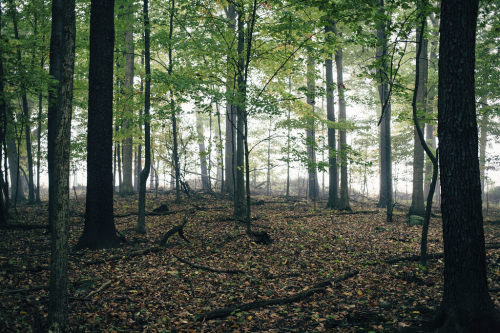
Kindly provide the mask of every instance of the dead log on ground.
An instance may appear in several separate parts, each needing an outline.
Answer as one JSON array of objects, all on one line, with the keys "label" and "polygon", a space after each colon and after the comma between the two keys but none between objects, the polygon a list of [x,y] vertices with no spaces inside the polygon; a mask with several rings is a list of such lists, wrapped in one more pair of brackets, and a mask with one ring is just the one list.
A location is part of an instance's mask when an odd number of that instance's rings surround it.
[{"label": "dead log on ground", "polygon": [[325,292],[328,285],[341,282],[354,276],[359,273],[355,270],[354,272],[350,272],[339,277],[321,282],[316,284],[310,289],[303,291],[291,296],[282,298],[277,298],[265,300],[261,300],[248,303],[243,303],[232,306],[230,306],[204,313],[197,316],[195,320],[198,321],[220,318],[224,318],[236,312],[247,311],[273,305],[282,305],[296,302],[311,296],[317,293],[321,293]]}]

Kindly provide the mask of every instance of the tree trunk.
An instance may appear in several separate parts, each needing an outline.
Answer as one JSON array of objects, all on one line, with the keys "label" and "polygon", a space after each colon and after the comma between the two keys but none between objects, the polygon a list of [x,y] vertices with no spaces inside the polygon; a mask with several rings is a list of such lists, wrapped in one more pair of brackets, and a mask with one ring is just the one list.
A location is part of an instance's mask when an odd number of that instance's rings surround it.
[{"label": "tree trunk", "polygon": [[[377,59],[380,63],[377,71],[379,97],[382,107],[380,129],[380,186],[378,207],[386,207],[388,212],[387,215],[387,220],[392,220],[392,173],[391,150],[391,105],[389,99],[387,53],[388,48],[387,43],[387,38],[385,28],[387,22],[379,22],[377,29],[377,50],[376,55]],[[384,14],[384,0],[378,0],[379,11]]]},{"label": "tree trunk", "polygon": [[308,169],[308,198],[315,202],[319,197],[319,185],[317,176],[316,155],[315,148],[316,144],[315,135],[315,124],[314,120],[315,106],[315,62],[311,55],[309,55],[307,61],[307,103],[312,107],[312,112],[309,118],[306,129],[306,140],[308,163],[307,167]]},{"label": "tree trunk", "polygon": [[[23,122],[25,129],[25,139],[27,156],[28,164],[28,201],[32,204],[35,200],[34,193],[33,160],[32,156],[31,135],[30,118],[30,114],[25,83],[23,79],[21,79],[20,86],[21,91],[22,113]],[[14,32],[14,36],[17,41],[20,41],[17,18],[17,10],[13,0],[9,0],[10,11],[13,23]],[[18,44],[16,53],[19,66],[21,66],[22,57],[21,50],[20,46]],[[22,73],[24,70],[21,68],[17,68],[18,71]]]},{"label": "tree trunk", "polygon": [[[234,195],[234,189],[235,179],[234,166],[236,162],[235,146],[236,130],[236,123],[235,88],[234,61],[232,57],[232,48],[234,43],[231,43],[227,51],[228,53],[226,61],[227,61],[226,86],[226,106],[225,135],[225,183],[224,192],[232,196]],[[234,34],[236,25],[236,8],[233,3],[229,3],[226,13],[227,15],[229,35],[231,36]]]},{"label": "tree trunk", "polygon": [[271,153],[271,135],[272,123],[272,119],[273,118],[269,117],[268,137],[267,158],[267,167],[266,188],[266,195],[270,196],[271,194],[271,159],[270,161]]},{"label": "tree trunk", "polygon": [[[329,177],[329,190],[327,208],[336,209],[338,205],[338,183],[337,160],[336,137],[335,129],[331,123],[328,126],[328,145]],[[328,58],[325,60],[326,84],[327,121],[334,123],[335,121],[334,98],[333,64],[332,59],[332,54],[328,54]],[[333,32],[333,23],[326,25],[325,31],[330,34],[327,37],[327,42],[331,41],[331,35]]]},{"label": "tree trunk", "polygon": [[90,32],[90,50],[89,83],[87,155],[87,185],[85,223],[83,234],[80,238],[77,247],[82,248],[90,248],[94,249],[120,246],[120,242],[116,232],[113,215],[113,177],[112,173],[113,121],[113,65],[114,43],[114,0],[91,0]]},{"label": "tree trunk", "polygon": [[[144,42],[145,66],[145,83],[144,106],[144,116],[145,154],[145,163],[140,175],[139,196],[138,219],[136,227],[136,231],[143,234],[146,234],[145,214],[146,194],[146,183],[149,175],[151,164],[150,119],[149,121],[150,109],[151,72],[150,61],[150,32],[149,9],[149,5],[148,0],[144,0],[143,5]],[[171,0],[170,24],[172,28],[172,21],[174,6],[174,0]]]},{"label": "tree trunk", "polygon": [[[4,85],[3,57],[0,55],[0,224],[4,224],[7,223],[8,215],[8,191],[4,191],[6,185],[7,179],[4,179],[3,167],[7,168],[7,165],[2,165],[4,160],[2,156],[5,152],[3,150],[5,142],[7,126],[7,112]],[[0,38],[2,38],[2,10],[0,6]]]},{"label": "tree trunk", "polygon": [[122,195],[128,195],[133,193],[132,173],[133,153],[133,149],[132,134],[129,132],[131,127],[130,122],[133,116],[133,104],[134,90],[133,86],[134,82],[134,50],[133,27],[133,20],[134,16],[133,9],[133,3],[131,0],[128,5],[126,17],[129,23],[125,36],[125,46],[126,50],[125,59],[125,68],[124,91],[127,97],[126,106],[122,128],[126,135],[122,142],[123,181],[120,193]]},{"label": "tree trunk", "polygon": [[486,165],[486,147],[487,143],[488,121],[488,115],[485,113],[483,113],[481,119],[480,127],[479,150],[480,175],[481,187],[481,197],[484,202],[485,187]]},{"label": "tree trunk", "polygon": [[237,9],[238,19],[237,33],[238,37],[237,48],[238,63],[236,77],[237,82],[236,107],[236,116],[237,120],[236,131],[236,167],[235,169],[234,210],[233,214],[235,219],[244,220],[246,216],[245,197],[245,189],[244,174],[245,170],[244,161],[244,120],[246,89],[244,82],[244,51],[245,35],[243,11],[242,7]]},{"label": "tree trunk", "polygon": [[[378,61],[381,61],[377,70],[377,77],[379,81],[378,91],[381,104],[380,141],[380,187],[378,207],[386,207],[387,211],[386,221],[391,223],[392,219],[393,200],[392,183],[391,132],[391,106],[389,98],[388,76],[387,51],[387,38],[385,28],[386,22],[383,21],[378,23],[377,32],[377,43],[378,45],[376,55]],[[378,8],[381,13],[384,13],[384,0],[379,0]]]},{"label": "tree trunk", "polygon": [[22,182],[20,181],[19,172],[19,157],[16,142],[15,136],[18,136],[15,132],[15,121],[10,111],[7,111],[7,116],[10,120],[7,129],[6,146],[7,144],[7,154],[10,173],[10,179],[11,189],[10,196],[15,203],[25,201],[24,190]]},{"label": "tree trunk", "polygon": [[[421,143],[416,129],[414,129],[414,140],[413,163],[413,178],[412,201],[409,212],[409,215],[425,216],[424,194],[424,150]],[[419,78],[417,94],[416,98],[417,116],[420,122],[427,111],[427,91],[428,69],[427,53],[428,49],[428,40],[425,35],[426,20],[423,20],[424,24],[424,27],[417,28],[416,35],[417,40],[422,40],[422,44],[417,44],[417,51],[420,55],[419,59],[415,60],[419,62]],[[420,0],[417,3],[417,8],[421,7],[422,1]],[[422,13],[421,15],[426,15]]]},{"label": "tree trunk", "polygon": [[196,125],[197,135],[199,150],[200,165],[202,189],[207,190],[211,190],[211,185],[209,176],[207,170],[207,154],[205,146],[204,137],[203,125],[200,110],[196,110]]},{"label": "tree trunk", "polygon": [[68,330],[68,285],[67,270],[68,266],[69,208],[69,181],[70,149],[74,67],[76,26],[75,21],[75,0],[53,0],[52,5],[52,27],[50,47],[50,75],[58,82],[53,84],[53,89],[49,89],[48,128],[49,195],[49,222],[51,234],[51,248],[50,271],[49,314],[50,332],[64,332]]},{"label": "tree trunk", "polygon": [[[347,164],[348,166],[348,149],[346,139],[346,130],[344,129],[339,131],[340,140],[339,141],[339,152],[341,168],[340,191],[340,198],[338,204],[338,208],[341,210],[351,211],[349,200],[348,175]],[[341,47],[339,46],[335,54],[335,58],[337,73],[337,81],[339,105],[339,122],[344,123],[346,122],[346,106],[344,94],[345,87],[343,81],[343,67],[342,60],[343,56]],[[337,31],[336,25],[334,21],[333,28],[335,35],[341,37],[342,34]]]},{"label": "tree trunk", "polygon": [[223,144],[222,140],[221,121],[219,106],[218,102],[215,103],[216,107],[217,122],[216,131],[216,135],[215,140],[217,148],[217,174],[216,178],[219,185],[218,185],[222,194],[224,187],[224,161]]},{"label": "tree trunk", "polygon": [[[287,123],[288,121],[287,128],[287,157],[286,161],[287,165],[287,169],[286,190],[286,198],[289,198],[290,194],[290,160],[291,138],[291,126],[290,122],[291,116],[291,103],[292,102],[288,103],[287,112]],[[288,78],[288,90],[290,97],[292,93],[292,86],[291,75],[289,75]]]},{"label": "tree trunk", "polygon": [[483,222],[481,202],[481,188],[478,155],[478,139],[475,104],[474,70],[475,64],[475,40],[478,9],[478,1],[442,0],[441,5],[441,15],[439,61],[438,114],[439,161],[441,167],[442,209],[444,253],[444,289],[440,315],[437,322],[440,332],[500,332],[500,320],[488,293]]}]

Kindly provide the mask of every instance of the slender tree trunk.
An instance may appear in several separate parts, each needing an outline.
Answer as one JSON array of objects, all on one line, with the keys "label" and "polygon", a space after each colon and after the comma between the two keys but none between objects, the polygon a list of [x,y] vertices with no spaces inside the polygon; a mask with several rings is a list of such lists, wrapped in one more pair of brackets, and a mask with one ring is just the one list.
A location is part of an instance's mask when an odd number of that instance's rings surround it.
[{"label": "slender tree trunk", "polygon": [[315,112],[315,62],[310,54],[307,61],[307,103],[312,107],[312,113],[308,122],[306,130],[306,141],[308,161],[308,186],[309,190],[308,194],[308,198],[315,202],[316,202],[319,196],[319,185],[317,175],[316,158],[315,145],[316,147],[315,132],[315,124],[313,116]]},{"label": "slender tree trunk", "polygon": [[[143,5],[144,42],[145,66],[145,83],[144,106],[144,124],[145,146],[145,163],[140,175],[139,198],[139,208],[138,221],[136,227],[137,232],[144,234],[146,232],[145,215],[146,193],[146,183],[150,172],[151,164],[150,119],[149,120],[150,110],[151,71],[150,62],[150,32],[149,9],[149,5],[148,0],[144,0]],[[171,18],[173,14],[174,4],[173,0],[171,0]]]},{"label": "slender tree trunk", "polygon": [[271,159],[270,161],[271,153],[271,137],[272,119],[273,118],[269,117],[268,137],[267,158],[267,169],[266,190],[266,195],[270,196],[271,194]]},{"label": "slender tree trunk", "polygon": [[133,116],[133,104],[134,90],[133,86],[134,82],[134,56],[133,21],[134,17],[133,8],[133,1],[130,0],[128,4],[127,13],[126,17],[129,23],[127,30],[125,33],[125,46],[126,50],[125,59],[125,69],[124,90],[127,101],[126,102],[126,109],[123,121],[122,129],[126,132],[126,136],[123,140],[122,158],[123,160],[123,182],[121,188],[120,194],[125,195],[133,194],[132,172],[133,154],[133,147],[132,136],[130,132],[131,125],[130,120]]},{"label": "slender tree trunk", "polygon": [[225,182],[224,175],[224,157],[222,136],[221,125],[221,119],[219,105],[216,101],[217,123],[217,128],[216,126],[217,131],[216,133],[217,137],[216,137],[218,153],[217,158],[217,181],[220,182],[220,189],[221,193],[224,193]]},{"label": "slender tree trunk", "polygon": [[87,167],[87,184],[85,222],[84,230],[77,246],[81,248],[97,248],[116,247],[121,245],[116,233],[113,214],[113,177],[112,173],[113,121],[113,75],[114,31],[114,0],[91,0],[90,33],[89,97],[88,108]]},{"label": "slender tree trunk", "polygon": [[[41,139],[42,125],[43,97],[41,89],[38,98],[38,105],[37,128],[37,162],[36,160],[37,167],[36,194],[35,192],[36,198],[36,202],[39,203],[41,202],[40,195],[40,185],[41,163]],[[44,66],[44,60],[42,57],[41,65],[42,70]]]},{"label": "slender tree trunk", "polygon": [[[377,77],[379,81],[378,92],[379,90],[379,98],[382,106],[381,110],[380,141],[380,189],[378,207],[386,207],[387,211],[386,218],[387,222],[392,222],[392,216],[393,203],[392,182],[391,131],[391,106],[389,98],[388,75],[387,55],[388,51],[386,29],[386,22],[379,22],[377,29],[377,60],[380,61],[380,66],[377,70]],[[384,14],[384,0],[378,0],[378,7],[380,12]]]},{"label": "slender tree trunk", "polygon": [[[291,126],[290,122],[291,116],[291,103],[292,102],[288,103],[287,112],[287,123],[288,121],[287,130],[287,161],[286,159],[287,167],[286,192],[286,198],[289,198],[290,194],[290,160],[291,138]],[[289,75],[288,78],[288,90],[290,97],[292,93],[292,86],[291,75]]]},{"label": "slender tree trunk", "polygon": [[[30,115],[29,106],[28,104],[26,88],[24,80],[21,80],[20,86],[21,90],[22,112],[23,123],[25,128],[25,139],[27,156],[28,164],[28,200],[31,204],[35,201],[34,192],[33,162],[31,140]],[[21,41],[20,40],[18,29],[17,10],[13,0],[9,0],[9,4],[13,23],[14,32],[14,36],[17,41]],[[18,66],[21,66],[22,57],[21,50],[19,44],[16,51]],[[24,71],[19,67],[16,69],[20,72]]]},{"label": "slender tree trunk", "polygon": [[[327,208],[336,209],[338,205],[338,184],[337,161],[336,136],[335,129],[331,124],[335,121],[334,98],[333,64],[331,53],[325,61],[326,81],[326,88],[327,116],[327,120],[332,123],[328,123],[328,148],[329,156],[328,154],[329,168],[329,190]],[[332,24],[328,24],[325,30],[327,33],[331,33],[327,37],[330,41],[333,30]]]},{"label": "slender tree trunk", "polygon": [[[382,107],[382,120],[380,124],[380,187],[378,207],[387,207],[387,220],[392,222],[392,207],[393,203],[392,190],[392,172],[391,149],[391,105],[389,99],[388,75],[387,55],[388,51],[386,29],[386,22],[379,22],[377,29],[377,59],[380,63],[380,67],[377,70],[377,77],[379,81],[378,92],[379,90],[379,97]],[[384,0],[378,0],[378,7],[380,12],[384,14]]]},{"label": "slender tree trunk", "polygon": [[[140,136],[139,139],[140,141],[137,148],[137,164],[136,169],[135,190],[139,192],[140,175],[142,168],[142,136]],[[141,107],[139,110],[139,119],[141,120],[139,123],[139,131],[141,134],[143,129],[142,126],[143,110]],[[140,91],[141,95],[143,94],[144,90],[144,88],[143,77],[141,77],[140,87]],[[144,66],[144,51],[142,51],[141,54],[141,65]]]},{"label": "slender tree trunk", "polygon": [[204,139],[203,126],[200,110],[196,110],[196,125],[197,135],[199,150],[200,165],[202,189],[207,190],[211,190],[211,185],[209,177],[207,170],[207,153],[205,147]]},{"label": "slender tree trunk", "polygon": [[10,121],[8,122],[6,142],[7,148],[7,154],[9,167],[10,171],[11,195],[10,196],[15,203],[25,201],[26,199],[24,195],[24,189],[21,182],[19,180],[19,156],[15,137],[17,137],[16,130],[14,122],[15,122],[11,111],[7,110],[7,116]]},{"label": "slender tree trunk", "polygon": [[[341,168],[340,187],[340,198],[338,204],[338,208],[341,210],[351,211],[349,200],[348,168],[348,149],[346,139],[346,130],[342,128],[339,132],[339,152]],[[345,87],[343,81],[343,62],[342,64],[343,56],[342,49],[339,45],[335,54],[335,59],[337,74],[337,81],[339,105],[339,122],[344,123],[346,122],[346,104],[344,94]],[[342,34],[338,32],[335,22],[333,24],[333,30],[335,34],[341,38]]]},{"label": "slender tree trunk", "polygon": [[[227,63],[226,68],[226,100],[225,139],[225,183],[224,192],[232,196],[234,195],[235,177],[234,167],[236,162],[235,141],[236,143],[236,121],[235,84],[234,61],[232,54],[234,43],[230,43],[227,50],[228,54],[226,60]],[[226,12],[228,23],[228,29],[231,33],[230,35],[234,34],[236,26],[236,8],[233,3],[229,3]]]},{"label": "slender tree trunk", "polygon": [[68,266],[69,208],[69,181],[70,149],[74,67],[76,26],[75,21],[75,0],[53,0],[52,5],[52,27],[50,47],[50,75],[58,81],[49,92],[48,125],[48,152],[49,174],[49,221],[51,236],[50,283],[49,302],[49,320],[51,332],[64,332],[68,330],[68,285],[67,270]]},{"label": "slender tree trunk", "polygon": [[485,186],[486,164],[486,150],[487,140],[488,124],[489,126],[488,119],[488,115],[485,113],[483,113],[480,121],[480,127],[479,150],[479,158],[481,189],[481,197],[484,202]]},{"label": "slender tree trunk", "polygon": [[439,332],[500,332],[500,318],[488,293],[482,209],[481,204],[481,188],[478,155],[478,139],[475,104],[474,70],[475,64],[475,43],[478,8],[478,1],[442,0],[441,5],[441,15],[439,61],[438,116],[439,159],[441,170],[443,235],[444,249],[444,280],[443,297],[440,314],[438,318]]},{"label": "slender tree trunk", "polygon": [[[425,157],[423,148],[416,128],[414,128],[414,140],[413,163],[413,180],[412,201],[408,215],[425,216],[424,193],[424,161]],[[427,111],[427,91],[428,69],[428,60],[427,56],[428,50],[428,40],[425,36],[426,19],[424,17],[424,27],[417,28],[416,34],[417,40],[422,40],[422,44],[417,44],[417,52],[421,56],[416,60],[419,64],[419,71],[418,75],[419,79],[416,99],[417,115],[419,122]],[[423,6],[421,0],[417,1],[417,2],[417,9]]]},{"label": "slender tree trunk", "polygon": [[237,35],[238,35],[237,50],[238,61],[236,77],[237,83],[237,94],[235,99],[236,103],[237,118],[236,135],[236,167],[234,171],[235,175],[234,206],[234,219],[244,220],[246,216],[245,197],[245,189],[244,174],[245,170],[244,159],[244,121],[246,89],[244,81],[244,72],[245,60],[244,51],[245,35],[243,11],[242,7],[237,9],[238,16]]},{"label": "slender tree trunk", "polygon": [[[4,164],[2,167],[2,162],[7,160],[2,159],[2,155],[6,153],[4,150],[7,126],[7,112],[5,95],[4,86],[4,79],[3,58],[0,53],[0,224],[4,224],[7,223],[8,217],[8,200],[9,202],[7,179],[4,180],[3,166],[6,170],[8,165]],[[2,9],[0,6],[0,38],[2,38]],[[7,186],[7,191],[4,190]]]}]

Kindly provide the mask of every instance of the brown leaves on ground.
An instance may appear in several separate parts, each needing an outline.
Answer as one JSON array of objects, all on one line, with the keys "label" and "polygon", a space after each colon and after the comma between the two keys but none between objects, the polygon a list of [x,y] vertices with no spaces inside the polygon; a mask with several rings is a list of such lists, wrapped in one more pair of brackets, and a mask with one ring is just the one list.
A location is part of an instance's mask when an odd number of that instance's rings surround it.
[{"label": "brown leaves on ground", "polygon": [[[245,233],[245,226],[232,220],[232,201],[216,200],[206,194],[198,198],[195,211],[190,213],[191,199],[182,204],[174,204],[171,196],[150,194],[147,205],[148,212],[168,201],[170,215],[147,216],[147,235],[139,235],[134,230],[137,216],[128,214],[137,210],[136,197],[116,198],[115,205],[116,220],[117,229],[128,241],[120,249],[71,252],[69,273],[70,319],[72,331],[224,332],[228,331],[281,332],[325,331],[425,331],[440,301],[442,292],[442,259],[430,261],[427,271],[414,262],[384,263],[385,259],[418,254],[421,228],[406,226],[405,212],[396,212],[394,223],[385,223],[384,210],[378,210],[365,203],[354,203],[353,210],[361,214],[344,214],[324,209],[313,210],[306,201],[288,202],[282,198],[261,197],[266,202],[254,209],[253,230],[266,230],[273,240],[271,245],[256,245]],[[31,331],[42,325],[47,315],[49,273],[47,269],[49,254],[49,236],[43,229],[21,230],[3,230],[0,237],[0,331]],[[315,293],[294,303],[235,313],[223,319],[196,321],[198,315],[227,306],[275,298],[285,298],[308,290],[321,281],[343,275],[350,271],[360,271],[355,277],[326,287],[326,292]],[[489,282],[493,298],[498,305],[500,283],[499,250],[487,250]],[[46,206],[20,207],[16,223],[47,224]],[[72,202],[70,245],[74,246],[83,229],[82,218],[84,203]],[[442,252],[441,221],[436,218],[431,221],[429,236],[429,253]],[[181,224],[187,215],[184,233],[189,243],[174,234],[163,248],[157,244],[171,227]],[[485,223],[486,243],[500,242],[500,232],[498,223]],[[211,267],[217,272],[207,271],[202,267]],[[237,272],[231,274],[219,273],[223,270]]]}]

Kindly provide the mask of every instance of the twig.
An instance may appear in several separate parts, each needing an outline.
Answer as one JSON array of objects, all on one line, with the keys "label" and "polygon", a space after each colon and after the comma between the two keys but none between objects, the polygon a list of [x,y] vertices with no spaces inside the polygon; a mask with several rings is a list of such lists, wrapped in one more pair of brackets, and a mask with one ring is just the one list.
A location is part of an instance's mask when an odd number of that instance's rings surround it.
[{"label": "twig", "polygon": [[106,288],[110,285],[111,285],[112,281],[113,280],[109,280],[104,283],[97,289],[93,291],[90,292],[87,296],[87,298],[89,298],[94,295],[100,292]]}]

